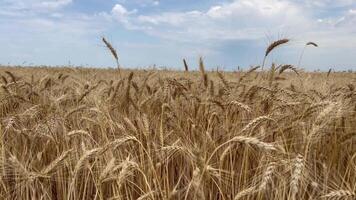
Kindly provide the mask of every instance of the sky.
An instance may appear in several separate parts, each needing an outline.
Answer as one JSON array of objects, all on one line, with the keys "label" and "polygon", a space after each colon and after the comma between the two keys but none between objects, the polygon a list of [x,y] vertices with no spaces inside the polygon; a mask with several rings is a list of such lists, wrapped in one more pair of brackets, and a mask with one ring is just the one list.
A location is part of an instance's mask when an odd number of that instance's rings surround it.
[{"label": "sky", "polygon": [[356,0],[0,0],[0,65],[64,65],[110,67],[115,67],[115,63],[101,40],[102,36],[106,37],[118,51],[120,62],[123,67],[142,68],[155,66],[179,69],[183,68],[182,58],[186,59],[191,68],[197,68],[199,56],[203,57],[207,68],[227,70],[235,70],[239,66],[245,68],[262,63],[265,49],[272,41],[284,38],[292,39],[288,44],[275,50],[268,59],[267,66],[273,62],[279,64],[298,64],[305,44],[310,41],[317,43],[320,47],[307,46],[301,61],[300,68],[311,70],[332,68],[341,70],[356,69]]}]

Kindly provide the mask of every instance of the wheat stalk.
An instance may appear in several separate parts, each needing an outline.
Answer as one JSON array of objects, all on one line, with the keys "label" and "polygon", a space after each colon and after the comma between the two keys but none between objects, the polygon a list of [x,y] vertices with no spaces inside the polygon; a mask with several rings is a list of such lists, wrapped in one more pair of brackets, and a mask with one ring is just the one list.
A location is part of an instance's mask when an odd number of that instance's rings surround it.
[{"label": "wheat stalk", "polygon": [[185,70],[187,73],[189,70],[189,68],[187,63],[185,59],[183,59],[183,62]]},{"label": "wheat stalk", "polygon": [[116,49],[112,46],[110,42],[107,41],[105,37],[102,37],[102,40],[103,42],[111,53],[115,60],[117,65],[118,70],[120,70],[120,67],[118,55]]},{"label": "wheat stalk", "polygon": [[298,64],[297,66],[300,67],[302,59],[304,55],[306,48],[306,47],[311,46],[318,47],[318,45],[316,43],[312,42],[307,42],[304,47],[301,54],[299,59]]},{"label": "wheat stalk", "polygon": [[273,42],[268,46],[265,52],[264,61],[263,59],[262,69],[263,69],[265,62],[266,59],[269,54],[276,48],[280,46],[289,42],[291,40],[284,38],[286,39],[281,39]]}]

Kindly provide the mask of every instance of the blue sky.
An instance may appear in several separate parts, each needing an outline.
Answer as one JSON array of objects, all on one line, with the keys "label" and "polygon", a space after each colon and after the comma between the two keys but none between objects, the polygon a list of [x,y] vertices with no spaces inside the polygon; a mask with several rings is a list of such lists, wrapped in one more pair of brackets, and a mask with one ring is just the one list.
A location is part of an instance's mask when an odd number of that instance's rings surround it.
[{"label": "blue sky", "polygon": [[318,43],[320,48],[307,47],[301,67],[312,70],[333,68],[342,69],[356,69],[356,0],[159,0],[0,0],[0,64],[67,65],[110,66],[114,67],[114,63],[100,40],[101,35],[107,37],[117,49],[122,65],[129,67],[165,66],[175,68],[182,68],[182,58],[186,58],[192,67],[197,65],[198,57],[203,56],[207,66],[211,68],[235,69],[239,66],[246,67],[261,64],[265,47],[272,41],[286,37],[292,39],[289,44],[275,51],[268,60],[269,63],[274,62],[281,64],[297,64],[301,52],[305,43],[311,41]]}]

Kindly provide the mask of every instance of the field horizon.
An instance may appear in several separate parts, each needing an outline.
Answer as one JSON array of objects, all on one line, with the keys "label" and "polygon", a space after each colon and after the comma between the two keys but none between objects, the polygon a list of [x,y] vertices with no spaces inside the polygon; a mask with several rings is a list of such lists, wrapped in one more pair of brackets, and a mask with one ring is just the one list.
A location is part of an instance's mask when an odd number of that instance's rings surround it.
[{"label": "field horizon", "polygon": [[[0,65],[0,69],[1,67],[3,72],[5,70],[10,70],[15,68],[30,69],[47,69],[58,70],[72,68],[72,69],[95,70],[109,70],[116,71],[118,67],[108,66],[103,66],[97,67],[99,66],[79,65]],[[182,62],[182,66],[178,67],[174,67],[158,66],[155,65],[143,67],[138,67],[130,66],[128,67],[122,66],[122,70],[131,71],[162,71],[181,72],[185,72],[184,65]],[[338,67],[334,67],[336,68],[331,68],[323,70],[319,69],[314,69],[298,68],[298,70],[307,73],[327,73],[329,70],[334,73],[355,73],[356,71],[354,68],[338,69]],[[250,69],[259,65],[254,66],[242,67],[241,66],[234,68],[227,69],[218,67],[213,67],[207,68],[207,71],[214,72],[218,71],[228,73],[235,73],[247,71]],[[199,72],[199,64],[197,61],[196,64],[190,64],[194,67],[189,70],[191,72]],[[271,69],[268,66],[264,71],[256,70],[256,72],[267,72]]]}]

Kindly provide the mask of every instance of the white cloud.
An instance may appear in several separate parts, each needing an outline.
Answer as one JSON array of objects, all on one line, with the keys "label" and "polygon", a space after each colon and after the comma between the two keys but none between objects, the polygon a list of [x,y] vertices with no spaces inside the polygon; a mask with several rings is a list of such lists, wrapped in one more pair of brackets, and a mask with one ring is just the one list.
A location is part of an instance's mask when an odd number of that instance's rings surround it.
[{"label": "white cloud", "polygon": [[[296,4],[287,1],[269,0],[242,0],[238,1],[235,1],[231,3],[220,6],[213,6],[207,13],[210,17],[217,18],[225,18],[233,16],[248,16],[255,15],[263,17],[270,17],[279,15],[279,16],[284,14],[287,16],[294,15],[295,13],[300,11]],[[288,14],[286,11],[288,8]]]},{"label": "white cloud", "polygon": [[140,15],[137,17],[137,21],[143,23],[147,23],[157,25],[164,24],[174,26],[180,26],[191,21],[191,20],[198,19],[204,14],[198,11],[189,11],[191,12],[177,13],[172,12],[170,13],[164,13],[157,15]]},{"label": "white cloud", "polygon": [[73,0],[48,0],[44,1],[40,1],[38,4],[38,5],[40,8],[51,9],[58,9],[68,5],[72,3]]},{"label": "white cloud", "polygon": [[134,4],[140,7],[145,7],[156,6],[160,5],[160,1],[158,0],[117,0],[117,2],[121,4],[125,4],[129,3]]},{"label": "white cloud", "polygon": [[123,5],[119,4],[116,4],[113,8],[111,12],[111,16],[114,20],[120,22],[126,29],[133,30],[137,30],[141,28],[134,26],[136,25],[131,24],[130,19],[131,15],[135,14],[138,11],[135,9],[130,11],[126,9]]},{"label": "white cloud", "polygon": [[304,3],[302,0],[302,3],[308,5],[306,6],[313,7],[326,8],[326,9],[330,8],[343,7],[347,6],[351,6],[356,3],[356,0],[304,0]]},{"label": "white cloud", "polygon": [[[305,7],[306,4],[312,5],[312,0],[234,0],[227,2],[212,6],[206,10],[195,10],[180,12],[166,12],[155,14],[147,14],[129,13],[122,5],[117,8],[119,14],[113,16],[119,19],[125,19],[125,27],[129,29],[141,30],[148,34],[162,38],[177,41],[195,43],[217,42],[227,40],[262,40],[266,38],[266,33],[276,34],[281,32],[287,34],[286,37],[293,37],[298,40],[306,40],[315,38],[322,40],[324,37],[332,35],[336,32],[342,33],[339,37],[356,37],[351,35],[356,26],[356,18],[355,10],[351,10],[343,12],[342,16],[336,16],[316,18],[315,13],[315,7],[311,8]],[[353,4],[356,0],[337,0],[332,6],[348,6]],[[313,6],[320,6],[330,4],[330,0],[318,0],[314,2]],[[334,41],[343,39],[334,37]],[[330,41],[325,39],[324,41]]]},{"label": "white cloud", "polygon": [[117,4],[113,7],[112,11],[113,15],[118,19],[120,20],[126,18],[129,13],[125,7],[124,8],[121,4]]},{"label": "white cloud", "polygon": [[[3,62],[12,62],[12,64],[20,64],[24,61],[37,64],[48,64],[57,65],[66,64],[70,61],[79,65],[88,62],[99,65],[102,58],[106,58],[105,53],[100,47],[100,41],[99,39],[112,24],[106,19],[104,15],[88,15],[77,13],[67,13],[49,17],[41,15],[33,15],[22,17],[16,17],[0,18],[0,26],[3,30],[0,34],[0,42],[7,51],[0,52],[0,59]],[[91,59],[89,62],[87,55],[92,55]],[[107,63],[111,64],[110,59]]]},{"label": "white cloud", "polygon": [[[128,29],[141,31],[173,43],[179,46],[183,45],[193,54],[214,56],[219,54],[218,49],[229,43],[238,43],[242,41],[247,41],[254,46],[262,49],[267,44],[262,41],[266,41],[267,35],[280,35],[276,38],[285,37],[291,38],[294,44],[289,49],[294,52],[299,52],[298,48],[302,48],[305,42],[312,41],[316,42],[321,46],[316,50],[320,54],[314,54],[315,57],[324,57],[328,54],[330,58],[330,63],[326,60],[322,59],[309,60],[309,63],[321,63],[326,66],[331,63],[337,63],[337,59],[331,59],[332,55],[340,55],[337,51],[343,49],[349,53],[355,52],[356,40],[356,13],[355,9],[350,9],[355,2],[354,0],[342,0],[338,1],[324,0],[231,0],[224,3],[216,4],[205,10],[172,11],[150,14],[146,14],[138,12],[130,15],[125,15],[126,22],[124,27]],[[285,59],[290,59],[291,54],[284,56]],[[354,63],[349,60],[344,63]],[[177,54],[184,56],[186,53]],[[220,58],[226,58],[223,54]]]},{"label": "white cloud", "polygon": [[[103,34],[116,34],[117,26],[130,30],[133,35],[139,32],[159,38],[158,40],[147,37],[147,46],[142,46],[141,42],[137,42],[138,46],[132,45],[132,36],[124,36],[130,40],[127,45],[131,52],[125,56],[129,57],[140,48],[140,57],[129,58],[132,63],[145,63],[145,60],[170,63],[172,59],[189,55],[221,56],[216,63],[225,62],[226,54],[239,48],[238,46],[228,47],[231,43],[238,44],[247,43],[255,49],[262,49],[265,45],[266,35],[276,35],[281,33],[295,41],[301,46],[304,42],[309,40],[317,42],[320,46],[317,51],[324,52],[324,55],[333,55],[333,50],[337,49],[344,50],[350,54],[355,51],[356,41],[356,9],[355,0],[222,0],[204,9],[172,9],[172,11],[165,10],[165,5],[159,8],[151,8],[160,5],[160,1],[150,0],[116,0],[110,11],[85,15],[78,11],[72,11],[64,9],[76,0],[0,0],[0,25],[5,31],[0,39],[7,49],[16,48],[13,52],[19,52],[36,58],[43,54],[48,55],[47,48],[66,49],[72,49],[74,55],[70,58],[86,59],[88,57],[75,54],[81,49],[86,52],[90,45],[99,46],[98,37]],[[248,61],[255,62],[259,55],[245,55],[256,58]],[[152,41],[158,41],[156,46],[152,47]],[[61,54],[61,49],[52,54]],[[37,53],[30,48],[38,49]],[[14,53],[14,61],[18,54]],[[132,9],[135,5],[139,10]],[[252,54],[259,54],[252,50]],[[70,55],[66,51],[64,55]],[[42,60],[38,58],[39,64]],[[52,60],[58,59],[53,57]]]},{"label": "white cloud", "polygon": [[194,38],[193,42],[205,40],[247,39],[254,39],[264,37],[266,30],[275,29],[286,29],[290,30],[297,29],[301,31],[311,25],[307,15],[305,14],[301,7],[294,3],[288,1],[272,0],[234,0],[234,1],[216,6],[213,6],[209,9],[205,11],[194,10],[183,12],[165,12],[151,15],[139,14],[128,16],[127,11],[122,5],[118,11],[119,15],[115,18],[125,19],[128,24],[149,34],[171,39],[175,40],[190,41]]},{"label": "white cloud", "polygon": [[69,5],[74,1],[72,0],[2,0],[2,2],[0,2],[0,15],[7,16],[33,16],[42,13],[53,13],[51,12],[56,11],[60,10]]},{"label": "white cloud", "polygon": [[354,28],[354,30],[356,30],[356,26],[355,28],[356,23],[356,10],[354,9],[350,9],[344,16],[339,19],[335,25],[336,26],[343,26],[343,27],[347,26],[351,28]]}]

